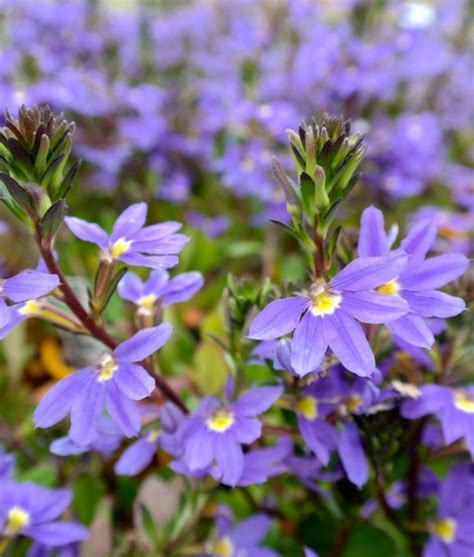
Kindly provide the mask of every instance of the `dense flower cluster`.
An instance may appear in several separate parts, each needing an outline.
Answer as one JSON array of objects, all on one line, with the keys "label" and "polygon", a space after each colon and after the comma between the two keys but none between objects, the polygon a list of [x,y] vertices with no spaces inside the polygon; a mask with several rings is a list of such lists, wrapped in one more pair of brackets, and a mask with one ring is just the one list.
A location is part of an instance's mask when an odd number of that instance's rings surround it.
[{"label": "dense flower cluster", "polygon": [[[120,10],[108,3],[25,1],[5,4],[7,45],[2,49],[0,105],[14,107],[48,101],[55,109],[72,111],[81,122],[77,153],[97,169],[92,183],[110,189],[128,180],[127,168],[135,172],[138,161],[145,161],[159,179],[158,196],[182,202],[199,179],[198,165],[205,173],[219,173],[221,182],[239,196],[258,196],[271,208],[282,199],[274,189],[267,171],[271,155],[284,144],[284,130],[319,107],[356,118],[360,132],[369,132],[369,162],[365,179],[368,184],[395,197],[417,195],[441,183],[450,190],[450,195],[467,210],[472,210],[471,174],[462,157],[456,158],[457,146],[469,132],[473,90],[468,49],[463,40],[467,1],[460,0],[432,3],[389,1],[382,8],[359,6],[360,2],[281,2],[259,3],[233,1],[225,8],[218,3],[191,2],[159,12],[150,4],[137,3]],[[105,146],[96,136],[93,118],[107,119],[110,130]],[[463,221],[461,233],[463,237],[470,223]]]},{"label": "dense flower cluster", "polygon": [[[338,3],[304,2],[189,2],[157,8],[145,1],[120,9],[102,2],[19,2],[4,6],[8,29],[0,59],[0,101],[11,107],[44,101],[77,117],[79,128],[41,104],[6,113],[0,136],[0,196],[8,223],[0,228],[2,259],[0,279],[0,371],[0,555],[78,557],[89,532],[80,522],[58,520],[65,513],[95,530],[110,521],[110,554],[144,557],[190,555],[206,557],[301,557],[359,555],[357,547],[396,557],[470,557],[474,551],[474,390],[471,371],[472,279],[469,268],[472,187],[466,136],[471,88],[462,17],[464,2],[387,2],[385,7],[349,0]],[[98,187],[71,191],[78,169],[75,153],[92,163],[84,178]],[[327,114],[304,121],[296,131],[287,128],[317,108],[348,113],[355,122]],[[5,246],[19,229],[20,248]],[[409,196],[431,193],[429,206]]]}]

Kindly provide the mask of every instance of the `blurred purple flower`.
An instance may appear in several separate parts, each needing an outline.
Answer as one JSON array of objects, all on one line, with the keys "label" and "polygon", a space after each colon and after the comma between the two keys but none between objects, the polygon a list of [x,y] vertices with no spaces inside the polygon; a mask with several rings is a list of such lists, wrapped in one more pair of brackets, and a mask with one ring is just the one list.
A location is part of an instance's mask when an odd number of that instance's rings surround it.
[{"label": "blurred purple flower", "polygon": [[474,460],[474,387],[458,388],[452,388],[439,385],[429,384],[414,388],[413,398],[404,400],[401,407],[402,416],[409,419],[416,419],[430,414],[434,415],[440,420],[443,432],[444,440],[448,445],[463,437]]},{"label": "blurred purple flower", "polygon": [[19,484],[7,482],[2,484],[2,488],[0,492],[0,534],[8,539],[21,535],[31,538],[36,542],[49,548],[63,547],[69,544],[87,539],[88,535],[87,529],[77,523],[57,521],[58,517],[63,513],[70,504],[72,499],[72,492],[67,489],[46,489],[31,483]]}]

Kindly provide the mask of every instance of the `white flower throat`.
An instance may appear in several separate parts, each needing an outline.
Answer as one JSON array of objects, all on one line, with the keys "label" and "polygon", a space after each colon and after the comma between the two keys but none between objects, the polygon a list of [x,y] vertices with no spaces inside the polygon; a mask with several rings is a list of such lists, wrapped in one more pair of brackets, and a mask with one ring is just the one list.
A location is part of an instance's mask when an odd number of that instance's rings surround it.
[{"label": "white flower throat", "polygon": [[309,296],[311,305],[310,308],[311,313],[316,316],[332,315],[338,307],[339,307],[343,297],[337,292],[331,290],[326,282],[318,278],[311,286],[309,290]]},{"label": "white flower throat", "polygon": [[105,354],[101,359],[99,363],[98,370],[98,376],[97,380],[102,383],[108,381],[112,378],[118,367],[113,357],[109,354]]}]

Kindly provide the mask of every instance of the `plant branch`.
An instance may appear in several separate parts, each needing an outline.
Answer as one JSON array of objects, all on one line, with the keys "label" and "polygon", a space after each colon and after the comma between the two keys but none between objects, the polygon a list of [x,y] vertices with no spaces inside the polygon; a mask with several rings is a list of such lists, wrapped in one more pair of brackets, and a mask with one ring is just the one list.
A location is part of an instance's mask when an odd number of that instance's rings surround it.
[{"label": "plant branch", "polygon": [[[100,341],[106,346],[112,350],[116,348],[118,344],[103,327],[96,323],[80,302],[67,280],[59,266],[50,247],[42,242],[41,231],[38,224],[36,239],[42,257],[50,273],[55,274],[59,277],[60,283],[59,288],[63,294],[64,302],[78,318],[93,337]],[[183,412],[187,413],[188,411],[186,406],[179,395],[173,390],[163,378],[154,372],[150,365],[146,364],[143,367],[154,377],[157,386],[164,396],[180,408]]]}]

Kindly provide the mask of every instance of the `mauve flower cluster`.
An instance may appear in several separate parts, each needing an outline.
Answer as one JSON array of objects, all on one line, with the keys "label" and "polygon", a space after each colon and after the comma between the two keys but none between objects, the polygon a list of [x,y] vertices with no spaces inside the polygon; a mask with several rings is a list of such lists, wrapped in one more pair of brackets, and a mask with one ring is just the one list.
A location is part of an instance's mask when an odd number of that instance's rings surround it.
[{"label": "mauve flower cluster", "polygon": [[[0,105],[13,109],[23,103],[49,102],[55,109],[71,111],[80,122],[76,152],[97,170],[93,185],[112,189],[145,165],[159,180],[158,197],[181,202],[191,195],[191,187],[200,184],[202,173],[219,175],[221,183],[238,196],[258,196],[268,207],[283,202],[268,176],[269,157],[284,144],[284,130],[306,115],[322,109],[355,117],[357,130],[369,134],[369,155],[365,180],[374,188],[373,199],[415,195],[442,184],[464,211],[472,211],[472,173],[463,154],[471,120],[473,88],[464,20],[469,2],[445,0],[435,3],[389,1],[383,9],[374,7],[361,26],[358,2],[334,3],[305,1],[256,3],[233,1],[223,6],[218,3],[191,2],[162,11],[141,2],[120,9],[107,2],[58,2],[22,0],[5,4],[6,42],[1,53]],[[107,143],[91,122],[99,117],[108,121]],[[465,220],[460,228],[463,238],[471,225]]]}]

